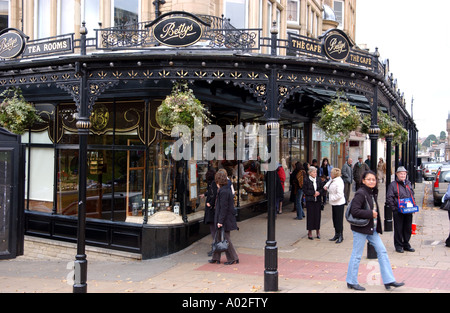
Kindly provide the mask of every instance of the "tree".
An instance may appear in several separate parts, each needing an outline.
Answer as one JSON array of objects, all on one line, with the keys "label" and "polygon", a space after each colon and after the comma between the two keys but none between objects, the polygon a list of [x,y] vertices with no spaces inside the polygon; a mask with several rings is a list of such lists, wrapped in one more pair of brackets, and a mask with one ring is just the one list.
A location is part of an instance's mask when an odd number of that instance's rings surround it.
[{"label": "tree", "polygon": [[437,143],[438,141],[438,140],[435,135],[432,134],[428,136],[427,139],[423,142],[423,146],[430,147],[433,143]]},{"label": "tree", "polygon": [[446,132],[445,131],[441,131],[440,134],[440,140],[445,141],[446,137]]}]

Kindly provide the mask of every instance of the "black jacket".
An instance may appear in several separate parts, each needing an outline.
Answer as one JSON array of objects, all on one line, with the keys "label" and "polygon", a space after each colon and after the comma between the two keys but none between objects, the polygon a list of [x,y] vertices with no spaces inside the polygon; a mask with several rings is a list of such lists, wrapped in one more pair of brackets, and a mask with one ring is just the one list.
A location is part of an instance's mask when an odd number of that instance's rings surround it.
[{"label": "black jacket", "polygon": [[[316,197],[314,196],[316,189],[315,191],[313,183],[310,179],[308,174],[304,179],[303,188],[302,187],[305,197],[305,201],[310,202],[317,202],[315,201],[321,202],[321,198],[320,196]],[[316,177],[317,191],[319,191],[322,196],[323,188],[325,184],[320,177]]]},{"label": "black jacket", "polygon": [[[214,223],[215,207],[217,193],[218,187],[217,189],[217,185],[214,180],[209,183],[208,188],[206,194],[204,222],[205,224]],[[208,207],[206,204],[208,204],[209,202],[210,206]]]},{"label": "black jacket", "polygon": [[[414,198],[414,191],[412,188],[411,182],[408,180],[404,180],[406,181],[402,182],[396,177],[395,181],[391,182],[389,186],[386,195],[386,205],[393,210],[398,210],[399,206],[398,205],[398,199],[410,198]],[[398,191],[397,188],[397,183],[398,185]]]},{"label": "black jacket", "polygon": [[223,225],[225,231],[229,231],[238,229],[235,216],[234,201],[234,197],[229,184],[218,189],[215,208],[215,224],[219,223]]},{"label": "black jacket", "polygon": [[[351,202],[350,213],[356,218],[365,218],[370,220],[367,226],[361,227],[351,225],[352,232],[353,231],[365,234],[372,235],[374,231],[374,221],[373,217],[374,199],[378,213],[377,218],[377,222],[376,231],[381,234],[382,233],[382,229],[380,213],[380,208],[377,201],[377,195],[378,197],[377,189],[372,189],[363,184],[362,184],[360,189],[355,193],[354,197]],[[366,209],[366,199],[369,206],[369,210]]]}]

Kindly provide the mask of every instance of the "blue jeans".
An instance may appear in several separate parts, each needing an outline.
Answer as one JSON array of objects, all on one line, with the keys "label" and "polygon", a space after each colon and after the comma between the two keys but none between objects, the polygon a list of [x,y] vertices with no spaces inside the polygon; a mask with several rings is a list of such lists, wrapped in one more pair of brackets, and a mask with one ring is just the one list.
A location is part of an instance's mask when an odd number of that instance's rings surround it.
[{"label": "blue jeans", "polygon": [[297,215],[297,219],[303,219],[304,215],[304,214],[302,206],[303,190],[301,189],[300,188],[297,192],[295,200]]},{"label": "blue jeans", "polygon": [[358,284],[358,272],[361,258],[366,241],[367,239],[377,252],[377,256],[380,267],[381,276],[384,284],[393,283],[395,280],[387,253],[386,249],[379,235],[376,231],[371,235],[364,234],[357,232],[353,231],[353,248],[350,260],[349,262],[346,280],[347,283],[354,285]]}]

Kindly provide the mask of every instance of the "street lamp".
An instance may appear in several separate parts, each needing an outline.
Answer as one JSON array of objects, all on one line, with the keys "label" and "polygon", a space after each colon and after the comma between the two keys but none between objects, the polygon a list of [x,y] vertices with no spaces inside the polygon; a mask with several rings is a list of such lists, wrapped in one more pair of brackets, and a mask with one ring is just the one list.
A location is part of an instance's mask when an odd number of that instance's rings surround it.
[{"label": "street lamp", "polygon": [[[87,186],[86,182],[87,160],[87,142],[91,123],[89,117],[87,101],[87,75],[86,71],[81,64],[77,61],[76,70],[80,75],[80,94],[78,118],[76,125],[79,137],[79,149],[78,206],[77,250],[76,259],[74,263],[74,278],[73,293],[87,293],[87,263],[85,251],[86,214],[86,190]],[[80,47],[82,56],[86,54],[86,39],[87,31],[84,20],[80,29],[81,39]]]}]

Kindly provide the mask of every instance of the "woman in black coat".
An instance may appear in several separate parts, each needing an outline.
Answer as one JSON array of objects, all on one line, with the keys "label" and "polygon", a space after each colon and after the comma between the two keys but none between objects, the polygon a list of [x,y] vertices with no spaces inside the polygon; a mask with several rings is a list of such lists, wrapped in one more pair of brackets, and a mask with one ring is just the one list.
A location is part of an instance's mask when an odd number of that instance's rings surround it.
[{"label": "woman in black coat", "polygon": [[379,214],[379,206],[377,202],[378,191],[376,174],[371,171],[365,171],[361,177],[361,184],[350,204],[350,212],[355,218],[368,219],[368,224],[364,226],[359,226],[351,225],[353,236],[353,248],[348,267],[346,280],[348,288],[362,291],[366,289],[358,284],[358,272],[362,254],[367,240],[375,248],[380,268],[381,276],[386,289],[393,287],[400,287],[405,283],[397,283],[394,278],[391,266],[386,249],[378,233],[382,234],[381,218]]},{"label": "woman in black coat", "polygon": [[316,230],[316,236],[320,239],[321,208],[322,203],[321,198],[321,194],[323,190],[324,183],[321,179],[317,177],[317,167],[311,166],[308,170],[308,177],[305,178],[303,186],[303,192],[305,196],[306,206],[307,212],[306,216],[307,222],[308,238],[312,241],[312,230]]},{"label": "woman in black coat", "polygon": [[[218,188],[215,182],[215,175],[216,173],[214,169],[209,169],[206,174],[207,187],[207,191],[205,194],[206,198],[205,202],[204,219],[205,224],[209,225],[211,235],[214,238],[216,226],[214,222],[215,209],[216,197]],[[211,251],[207,254],[210,256],[213,255]]]},{"label": "woman in black coat", "polygon": [[[215,181],[219,188],[217,193],[214,220],[217,227],[215,231],[218,232],[223,226],[225,234],[225,238],[228,242],[229,246],[225,253],[228,261],[223,264],[228,265],[240,262],[237,254],[231,241],[230,231],[238,229],[235,215],[234,198],[230,185],[228,183],[227,175],[220,171],[215,174]],[[221,252],[214,252],[209,263],[215,263],[220,264]]]},{"label": "woman in black coat", "polygon": [[411,198],[414,200],[414,191],[410,182],[407,178],[407,170],[402,166],[397,169],[395,179],[388,187],[386,195],[386,206],[392,209],[393,213],[394,229],[394,247],[397,252],[402,253],[405,251],[413,252],[416,250],[411,247],[410,242],[412,231],[413,213],[404,214],[399,211],[399,206],[398,199]]}]

